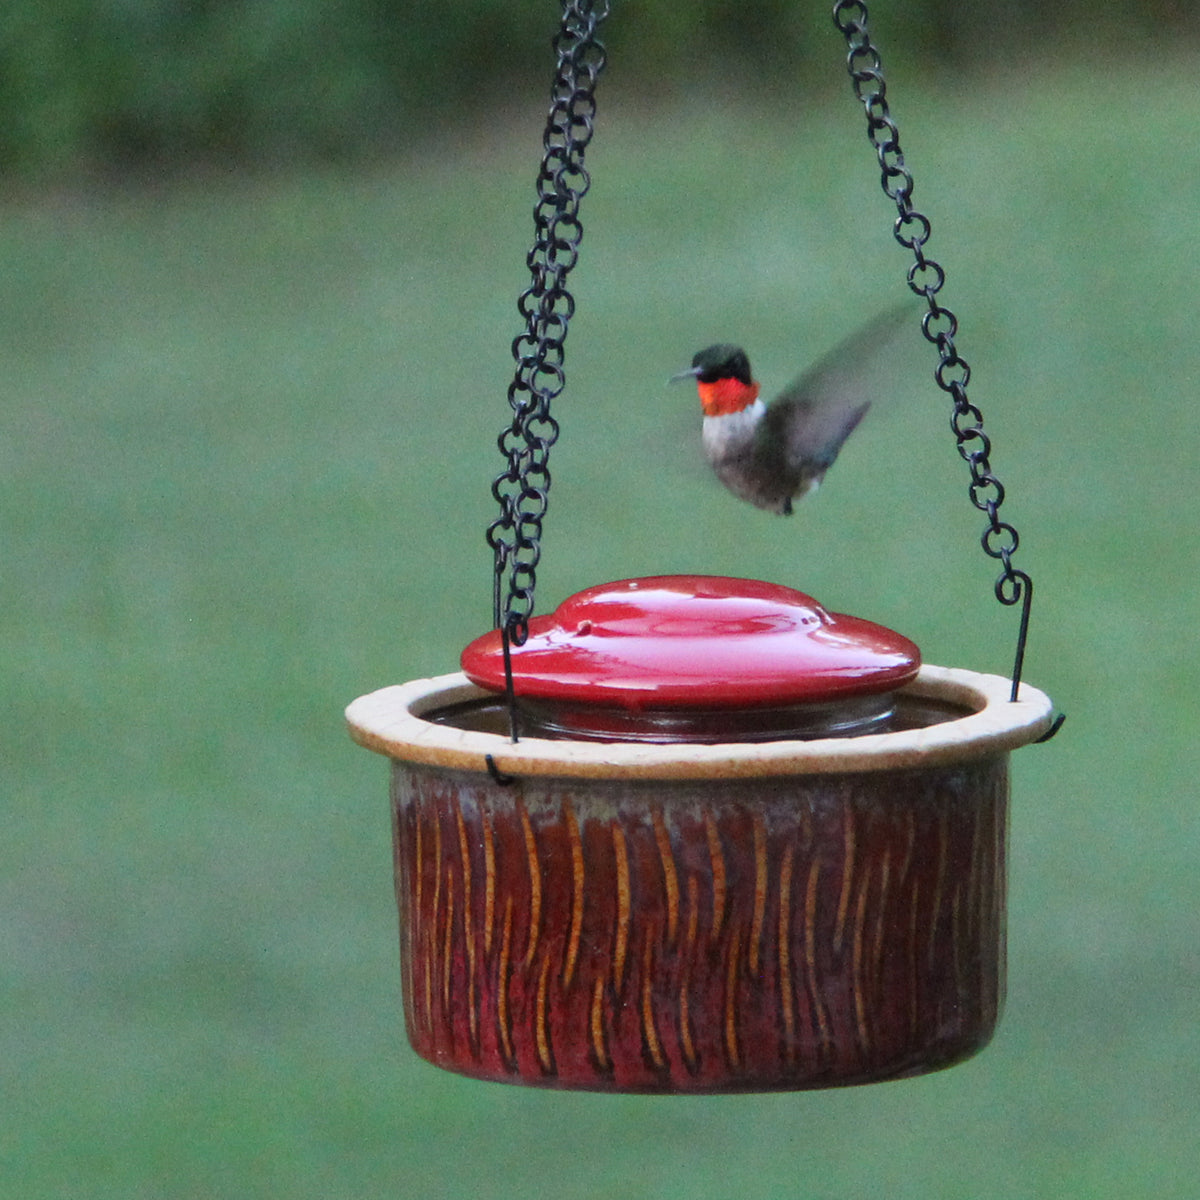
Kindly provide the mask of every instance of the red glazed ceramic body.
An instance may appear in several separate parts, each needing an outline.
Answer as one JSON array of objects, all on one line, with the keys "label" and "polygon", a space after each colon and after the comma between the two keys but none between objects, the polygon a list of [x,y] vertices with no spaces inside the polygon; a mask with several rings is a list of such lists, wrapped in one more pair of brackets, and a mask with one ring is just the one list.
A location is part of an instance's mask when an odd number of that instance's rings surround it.
[{"label": "red glazed ceramic body", "polygon": [[359,743],[390,756],[405,1015],[410,1043],[429,1062],[473,1077],[549,1087],[675,1093],[795,1089],[871,1082],[930,1071],[969,1056],[991,1038],[1003,1000],[1008,751],[1046,731],[1050,701],[1030,687],[1008,705],[1008,680],[926,666],[910,690],[961,714],[932,727],[849,739],[678,747],[521,740],[426,720],[426,712],[481,694],[458,674],[361,697],[347,712]]},{"label": "red glazed ceramic body", "polygon": [[567,1088],[689,1092],[816,1087],[888,1079],[945,1066],[978,1050],[992,1036],[1003,998],[1007,775],[1003,758],[964,767],[746,782],[652,784],[537,780],[501,787],[484,778],[397,763],[394,770],[397,894],[401,910],[403,985],[409,1039],[418,1053],[438,1065],[473,1076]]}]

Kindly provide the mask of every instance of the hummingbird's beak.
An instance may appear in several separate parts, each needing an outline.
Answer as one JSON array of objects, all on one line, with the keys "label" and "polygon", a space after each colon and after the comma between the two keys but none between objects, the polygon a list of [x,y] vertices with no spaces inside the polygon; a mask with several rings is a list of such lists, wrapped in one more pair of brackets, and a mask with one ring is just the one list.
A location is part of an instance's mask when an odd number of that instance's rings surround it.
[{"label": "hummingbird's beak", "polygon": [[669,384],[685,381],[691,379],[695,379],[700,373],[702,368],[693,366],[672,376],[668,381]]}]

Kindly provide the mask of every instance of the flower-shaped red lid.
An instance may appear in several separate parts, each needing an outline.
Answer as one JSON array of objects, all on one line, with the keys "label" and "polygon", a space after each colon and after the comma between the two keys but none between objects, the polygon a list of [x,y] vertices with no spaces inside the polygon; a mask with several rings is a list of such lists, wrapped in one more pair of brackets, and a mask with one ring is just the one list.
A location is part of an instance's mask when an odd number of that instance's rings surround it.
[{"label": "flower-shaped red lid", "polygon": [[[553,614],[532,619],[526,643],[511,648],[514,693],[520,697],[611,706],[627,709],[732,709],[828,702],[890,692],[915,678],[920,666],[920,651],[910,640],[886,628],[855,617],[829,613],[812,598],[791,588],[758,581],[712,576],[664,576],[621,581],[589,588],[565,600]],[[462,653],[462,669],[475,684],[494,692],[506,689],[501,635],[497,629],[473,641]]]}]

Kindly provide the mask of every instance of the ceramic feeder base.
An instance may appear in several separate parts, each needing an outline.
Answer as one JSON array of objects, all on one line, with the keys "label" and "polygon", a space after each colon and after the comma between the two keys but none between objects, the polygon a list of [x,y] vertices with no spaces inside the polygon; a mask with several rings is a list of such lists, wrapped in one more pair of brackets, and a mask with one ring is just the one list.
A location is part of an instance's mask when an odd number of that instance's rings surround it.
[{"label": "ceramic feeder base", "polygon": [[649,1092],[705,1092],[794,1089],[865,1083],[915,1074],[950,1065],[982,1048],[994,1031],[1003,999],[1007,755],[971,764],[903,772],[649,785],[630,781],[526,780],[508,788],[467,773],[393,763],[397,895],[402,916],[403,989],[408,1035],[416,1052],[441,1067],[484,1079],[562,1088]]},{"label": "ceramic feeder base", "polygon": [[1050,728],[1052,708],[1046,695],[1024,684],[1015,702],[1004,678],[928,666],[899,696],[927,713],[928,725],[846,739],[676,746],[521,739],[429,719],[485,695],[459,675],[416,681],[359,697],[346,712],[356,741],[390,758],[405,1023],[415,1051],[438,1066],[478,1078],[545,1087],[667,1093],[785,1090],[859,1084],[919,1074],[958,1062],[986,1045],[998,1021],[1004,994],[1008,754]]}]

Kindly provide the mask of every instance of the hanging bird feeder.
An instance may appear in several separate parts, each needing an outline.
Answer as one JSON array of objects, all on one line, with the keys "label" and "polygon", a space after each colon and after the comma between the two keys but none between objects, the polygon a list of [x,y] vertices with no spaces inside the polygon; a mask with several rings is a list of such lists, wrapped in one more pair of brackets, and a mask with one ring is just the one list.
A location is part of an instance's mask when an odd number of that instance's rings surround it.
[{"label": "hanging bird feeder", "polygon": [[513,421],[499,441],[509,465],[494,487],[502,511],[487,535],[495,556],[495,627],[463,650],[462,672],[388,688],[357,699],[346,712],[353,738],[390,758],[404,1007],[410,1044],[431,1063],[477,1078],[564,1088],[671,1093],[798,1089],[871,1082],[931,1071],[970,1056],[992,1037],[1004,997],[1008,753],[1058,729],[1048,697],[1020,681],[1033,582],[1011,564],[1017,533],[996,515],[1004,493],[989,468],[981,415],[966,399],[967,367],[954,350],[955,317],[935,301],[943,271],[922,253],[929,222],[916,212],[862,3],[835,7],[888,192],[900,208],[897,236],[917,256],[908,284],[930,304],[922,329],[939,351],[938,384],[955,399],[954,434],[972,473],[971,500],[990,518],[983,549],[1004,564],[996,595],[1022,611],[1012,678],[922,665],[919,649],[905,637],[858,617],[830,613],[804,593],[758,581],[705,576],[641,578],[588,588],[542,618],[531,615],[551,446],[558,432],[548,406],[563,387],[562,349],[573,304],[564,282],[577,254],[596,79],[604,61],[595,30],[604,14],[580,0],[565,5],[531,263],[534,283],[520,301],[529,326],[514,346]]}]

